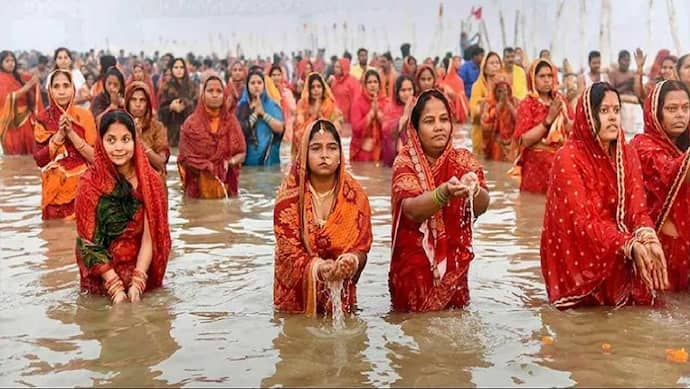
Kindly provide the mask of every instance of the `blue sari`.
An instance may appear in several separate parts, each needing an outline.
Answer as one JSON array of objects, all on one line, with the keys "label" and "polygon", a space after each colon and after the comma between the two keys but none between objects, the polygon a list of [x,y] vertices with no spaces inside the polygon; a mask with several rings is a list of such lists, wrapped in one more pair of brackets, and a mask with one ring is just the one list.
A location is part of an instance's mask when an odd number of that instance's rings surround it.
[{"label": "blue sari", "polygon": [[[249,166],[268,166],[280,164],[280,146],[283,134],[275,134],[263,118],[258,119],[252,127],[249,118],[253,111],[249,104],[249,95],[247,89],[245,89],[238,103],[237,115],[244,133],[247,146],[246,149],[246,157],[244,165]],[[281,108],[269,97],[264,89],[260,97],[264,112],[278,120],[284,121]]]}]

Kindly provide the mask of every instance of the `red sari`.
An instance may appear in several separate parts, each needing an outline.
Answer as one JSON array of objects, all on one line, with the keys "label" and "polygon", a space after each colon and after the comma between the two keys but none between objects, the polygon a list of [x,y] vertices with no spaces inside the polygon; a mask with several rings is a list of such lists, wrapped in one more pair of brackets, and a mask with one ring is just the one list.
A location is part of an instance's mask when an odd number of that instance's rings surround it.
[{"label": "red sari", "polygon": [[[104,149],[100,139],[95,147],[94,162],[80,180],[79,190],[76,201],[78,239],[75,253],[80,272],[80,281],[81,289],[94,294],[107,295],[102,275],[110,269],[115,271],[128,290],[143,238],[144,221],[147,220],[152,243],[152,259],[148,271],[147,291],[161,286],[167,265],[171,244],[167,213],[166,190],[157,173],[150,165],[139,140],[136,141],[133,160],[139,186],[135,189],[118,173]],[[118,207],[107,206],[116,200]],[[124,214],[121,209],[126,209],[133,214]]]},{"label": "red sari", "polygon": [[[313,209],[307,166],[309,128],[304,134],[299,154],[289,173],[284,179],[278,193],[274,210],[274,230],[276,241],[274,286],[274,304],[277,310],[284,312],[313,314],[328,312],[330,308],[330,296],[325,284],[317,279],[316,272],[321,259],[335,259],[346,252],[366,256],[372,244],[371,213],[368,199],[366,193],[360,185],[345,169],[344,155],[341,148],[341,159],[337,175],[335,200],[330,214],[322,228],[317,224]],[[359,278],[359,273],[355,277],[343,281],[342,303],[343,311],[353,312],[356,302],[356,283]]]},{"label": "red sari", "polygon": [[344,73],[340,76],[334,76],[335,79],[331,86],[332,90],[338,109],[342,112],[344,121],[346,123],[350,123],[351,119],[351,110],[353,101],[361,92],[361,87],[359,81],[350,75],[350,61],[344,58],[339,60]]},{"label": "red sari", "polygon": [[[132,68],[140,67],[144,73],[144,79],[139,81],[134,79],[133,72],[129,77],[126,82],[126,87],[129,88],[132,83],[137,82],[142,82],[148,87],[149,91],[154,91],[153,81],[150,75],[145,72],[144,68],[141,64],[137,64]],[[153,93],[149,93],[149,99],[152,109],[155,113],[158,109],[158,96]]]},{"label": "red sari", "polygon": [[[366,117],[373,103],[378,104],[379,112],[384,112],[388,99],[383,93],[383,89],[380,83],[377,101],[373,102],[372,98],[367,91],[365,84],[366,78],[363,73],[361,82],[362,84],[362,90],[353,103],[351,119],[352,119],[352,135],[350,147],[350,161],[369,162],[376,162],[381,160],[382,152],[382,123],[375,119],[369,124],[366,123]],[[363,150],[363,144],[366,138],[373,138],[373,144],[370,150]]]},{"label": "red sari", "polygon": [[[43,109],[41,102],[41,97],[38,82],[35,89],[17,98],[15,93],[23,86],[14,78],[13,74],[4,71],[0,71],[0,142],[5,155],[22,155],[31,154],[34,150],[33,122],[35,115]],[[28,75],[21,74],[22,81],[27,82],[32,78]],[[29,98],[30,94],[35,103],[35,107],[29,107]]]},{"label": "red sari", "polygon": [[[566,139],[568,131],[566,119],[572,119],[573,115],[572,109],[566,98],[557,92],[556,82],[558,73],[553,72],[554,86],[551,93],[553,99],[562,99],[564,103],[564,108],[541,141],[527,148],[521,148],[516,164],[519,168],[519,176],[521,176],[520,191],[546,194],[549,185],[548,181],[551,168],[556,151],[562,146]],[[540,98],[534,82],[537,64],[544,61],[553,67],[549,62],[543,59],[537,59],[530,67],[528,74],[528,96],[519,103],[517,114],[517,123],[513,137],[519,142],[520,137],[534,127],[543,122],[549,112],[549,105],[545,104]]]},{"label": "red sari", "polygon": [[[38,115],[34,128],[35,148],[33,154],[34,160],[41,170],[42,192],[41,206],[43,219],[60,219],[74,216],[75,210],[75,200],[80,177],[87,169],[88,162],[77,149],[67,136],[64,140],[64,144],[58,146],[51,142],[52,137],[58,132],[60,117],[64,114],[68,115],[72,123],[72,130],[82,138],[88,145],[95,146],[98,137],[94,118],[89,110],[75,105],[73,100],[65,110],[57,103],[49,89],[50,105]],[[71,80],[71,75],[69,71],[55,70],[64,74]]]},{"label": "red sari", "polygon": [[[637,135],[631,144],[637,151],[641,162],[650,215],[655,222],[656,230],[667,260],[669,284],[669,289],[673,291],[688,291],[690,271],[690,186],[686,179],[690,165],[690,153],[679,149],[677,145],[669,138],[658,119],[657,114],[660,108],[660,92],[665,80],[656,85],[645,102],[644,111],[644,134]],[[677,234],[664,233],[675,229]]]},{"label": "red sari", "polygon": [[[392,256],[389,275],[389,286],[394,311],[417,312],[435,311],[463,307],[469,302],[468,273],[470,263],[474,257],[472,249],[472,225],[470,205],[466,199],[452,199],[447,206],[421,224],[407,218],[402,211],[402,203],[404,199],[415,197],[432,190],[453,176],[459,177],[471,171],[476,173],[482,188],[487,189],[482,167],[467,149],[454,149],[450,138],[444,152],[431,167],[424,154],[417,132],[410,124],[408,128],[408,141],[396,159],[393,168],[392,191],[393,224],[392,237]],[[433,285],[434,276],[432,269],[436,264],[442,279],[437,287]]]},{"label": "red sari", "polygon": [[506,103],[509,101],[517,108],[519,103],[512,93],[512,88],[509,83],[503,80],[499,80],[494,84],[486,101],[485,109],[481,118],[481,123],[483,131],[483,138],[485,141],[485,154],[486,158],[499,161],[514,162],[516,155],[516,148],[513,139],[516,123],[516,114],[505,104],[499,107],[496,97],[496,91],[498,87],[502,85],[507,87],[507,94]]},{"label": "red sari", "polygon": [[[246,152],[246,144],[237,118],[227,107],[227,95],[223,97],[223,104],[217,112],[207,108],[203,92],[199,98],[195,111],[185,121],[182,127],[178,159],[178,167],[186,197],[212,199],[238,195],[240,166],[228,167],[228,162],[235,155]],[[217,76],[211,76],[205,81],[202,91],[210,80],[222,81]]]},{"label": "red sari", "polygon": [[547,193],[543,228],[541,239],[541,266],[550,302],[560,309],[589,305],[608,305],[617,307],[627,304],[651,304],[654,300],[640,278],[635,272],[632,260],[625,258],[624,247],[633,237],[633,233],[642,228],[654,226],[648,214],[640,163],[635,150],[625,143],[623,132],[619,131],[614,158],[609,156],[596,136],[590,101],[590,88],[587,88],[578,102],[575,123],[571,136],[565,144],[556,154],[551,172],[551,184]]},{"label": "red sari", "polygon": [[399,133],[400,119],[404,112],[405,104],[398,104],[398,100],[395,95],[387,105],[384,111],[384,115],[382,129],[382,160],[386,166],[393,166],[393,163],[397,155],[397,144],[398,138],[402,136],[404,142],[406,139],[405,133]]},{"label": "red sari", "polygon": [[441,82],[441,84],[445,89],[449,89],[453,92],[454,98],[452,101],[454,110],[454,118],[459,123],[465,123],[469,114],[469,102],[465,93],[465,88],[463,80],[457,73],[458,69],[453,66],[453,62],[452,58],[449,62],[448,68],[445,76]]}]

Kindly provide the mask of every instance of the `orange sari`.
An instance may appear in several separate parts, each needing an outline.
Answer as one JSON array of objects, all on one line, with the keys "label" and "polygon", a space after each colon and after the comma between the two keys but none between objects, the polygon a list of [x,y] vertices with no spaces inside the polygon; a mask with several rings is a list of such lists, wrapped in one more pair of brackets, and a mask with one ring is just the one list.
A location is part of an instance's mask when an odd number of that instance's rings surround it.
[{"label": "orange sari", "polygon": [[463,81],[457,73],[458,69],[453,66],[453,60],[450,60],[446,74],[441,83],[443,87],[448,88],[454,92],[454,112],[455,120],[459,123],[464,123],[469,115],[469,102],[465,93],[465,86]]},{"label": "orange sari", "polygon": [[[368,198],[362,187],[344,168],[345,164],[344,155],[341,147],[341,161],[337,172],[335,201],[331,212],[322,228],[318,225],[314,215],[307,167],[308,143],[311,126],[303,135],[300,152],[288,175],[284,179],[277,196],[274,212],[274,231],[276,239],[274,290],[274,304],[277,310],[284,312],[313,314],[328,312],[330,308],[330,294],[324,283],[318,280],[316,276],[319,263],[324,259],[335,259],[344,253],[362,254],[366,256],[372,244],[371,213]],[[343,281],[342,303],[343,311],[352,312],[356,303],[356,284],[359,274],[352,278]]]},{"label": "orange sari", "polygon": [[343,113],[337,108],[335,98],[329,86],[319,73],[313,72],[306,76],[307,81],[313,76],[320,79],[324,87],[323,98],[318,108],[318,112],[315,112],[310,102],[309,91],[310,88],[308,84],[303,88],[300,99],[297,104],[296,117],[293,127],[292,158],[294,160],[299,152],[300,145],[305,129],[318,119],[323,119],[333,122],[339,130],[343,119]]},{"label": "orange sari", "polygon": [[[512,95],[512,88],[509,82],[500,80],[494,84],[486,101],[485,109],[481,117],[481,123],[483,131],[483,138],[485,142],[485,147],[484,151],[486,158],[500,161],[513,162],[517,154],[517,148],[513,139],[513,135],[516,123],[518,100]],[[507,95],[506,100],[503,104],[499,106],[496,96],[496,89],[503,84],[507,87]],[[512,103],[513,109],[512,110],[507,106],[508,102]]]},{"label": "orange sari", "polygon": [[[89,145],[94,146],[98,138],[95,121],[90,111],[74,104],[74,100],[64,109],[56,102],[53,95],[49,92],[50,106],[40,113],[34,126],[34,134],[36,145],[33,155],[37,165],[41,168],[42,190],[42,200],[41,205],[43,219],[62,218],[71,217],[74,213],[74,202],[80,177],[87,169],[88,162],[67,137],[62,145],[55,145],[51,140],[58,130],[60,117],[64,114],[68,116],[72,122],[72,129]],[[71,82],[71,72],[55,70],[68,76]]]},{"label": "orange sari", "polygon": [[[16,91],[22,88],[22,84],[17,81],[12,74],[4,71],[0,71],[0,141],[5,155],[23,155],[30,154],[34,151],[33,128],[33,119],[42,109],[41,97],[38,82],[33,92],[29,92],[20,97],[16,97]],[[29,94],[33,94],[33,99],[35,103],[34,112],[31,111],[29,105]],[[26,82],[31,78],[27,75],[21,75],[22,80]]]}]

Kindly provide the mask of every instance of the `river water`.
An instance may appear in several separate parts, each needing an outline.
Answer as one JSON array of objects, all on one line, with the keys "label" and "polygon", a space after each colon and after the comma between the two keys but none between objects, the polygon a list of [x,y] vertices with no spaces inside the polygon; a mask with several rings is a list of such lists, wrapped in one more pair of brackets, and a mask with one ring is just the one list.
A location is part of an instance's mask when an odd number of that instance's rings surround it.
[{"label": "river water", "polygon": [[[470,271],[471,304],[464,310],[425,314],[391,314],[387,281],[391,236],[390,169],[359,163],[350,168],[370,195],[374,243],[358,287],[359,312],[346,320],[346,328],[335,333],[328,319],[312,319],[272,312],[273,250],[272,216],[274,195],[282,176],[282,171],[244,168],[241,174],[239,199],[208,201],[182,199],[174,159],[169,165],[170,219],[173,248],[163,288],[145,295],[142,303],[111,306],[105,298],[80,295],[74,254],[75,222],[40,220],[40,176],[31,157],[0,157],[0,386],[393,386],[690,386],[690,364],[666,361],[666,348],[690,348],[690,298],[688,294],[668,296],[663,309],[627,308],[615,311],[599,308],[560,312],[548,305],[540,270],[539,245],[544,197],[519,193],[516,183],[507,177],[508,163],[484,162],[493,203],[475,225],[475,258]],[[604,352],[601,344],[610,343],[610,351]]]}]

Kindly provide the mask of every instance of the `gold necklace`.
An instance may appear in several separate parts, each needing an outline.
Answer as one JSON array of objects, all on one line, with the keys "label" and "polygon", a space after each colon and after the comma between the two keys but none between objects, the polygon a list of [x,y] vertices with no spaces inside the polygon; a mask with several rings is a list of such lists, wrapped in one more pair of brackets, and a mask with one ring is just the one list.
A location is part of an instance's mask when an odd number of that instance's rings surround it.
[{"label": "gold necklace", "polygon": [[312,206],[314,215],[316,219],[317,224],[322,228],[325,224],[327,220],[328,214],[324,217],[321,214],[321,209],[324,202],[328,199],[334,195],[335,189],[335,184],[329,191],[322,193],[317,192],[313,186],[309,182],[309,189],[312,194]]}]

